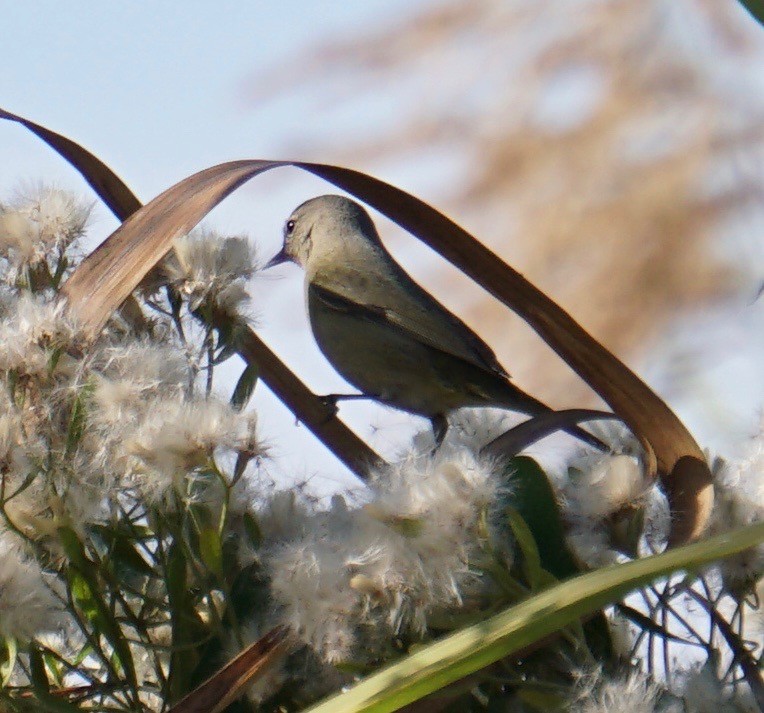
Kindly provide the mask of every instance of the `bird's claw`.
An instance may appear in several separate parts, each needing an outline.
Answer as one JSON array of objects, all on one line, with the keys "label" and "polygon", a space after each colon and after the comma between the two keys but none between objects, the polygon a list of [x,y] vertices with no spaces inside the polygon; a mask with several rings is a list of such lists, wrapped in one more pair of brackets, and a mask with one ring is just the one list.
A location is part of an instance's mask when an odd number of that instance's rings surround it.
[{"label": "bird's claw", "polygon": [[320,396],[318,398],[320,402],[325,408],[327,412],[327,420],[336,416],[339,409],[338,407],[339,395],[335,394],[330,394],[326,395]]}]

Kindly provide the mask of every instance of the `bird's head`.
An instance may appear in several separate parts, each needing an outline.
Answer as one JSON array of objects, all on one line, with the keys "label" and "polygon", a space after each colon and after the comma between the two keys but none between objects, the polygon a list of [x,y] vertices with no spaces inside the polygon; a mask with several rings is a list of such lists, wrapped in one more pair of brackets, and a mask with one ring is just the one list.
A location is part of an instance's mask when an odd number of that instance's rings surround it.
[{"label": "bird's head", "polygon": [[379,238],[372,220],[364,208],[354,201],[340,195],[325,195],[308,200],[296,208],[285,223],[283,248],[265,266],[270,267],[289,261],[295,262],[309,272],[315,271],[322,264],[330,264],[334,261],[345,262],[379,245]]}]

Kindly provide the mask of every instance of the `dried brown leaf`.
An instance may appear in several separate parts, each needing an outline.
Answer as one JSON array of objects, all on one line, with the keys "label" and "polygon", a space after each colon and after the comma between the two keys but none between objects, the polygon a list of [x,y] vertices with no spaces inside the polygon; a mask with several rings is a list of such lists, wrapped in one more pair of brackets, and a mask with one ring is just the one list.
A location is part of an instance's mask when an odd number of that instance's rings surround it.
[{"label": "dried brown leaf", "polygon": [[613,413],[588,409],[567,409],[569,410],[550,411],[531,418],[509,429],[481,448],[481,455],[491,455],[503,458],[509,458],[513,457],[529,446],[543,438],[561,430],[567,430],[583,422],[604,419],[618,419]]},{"label": "dried brown leaf", "polygon": [[280,627],[272,630],[247,648],[204,683],[176,704],[168,713],[219,713],[245,692],[248,686],[268,672],[288,654],[292,645],[285,630]]},{"label": "dried brown leaf", "polygon": [[[263,381],[297,418],[342,462],[361,479],[365,478],[370,468],[380,466],[384,461],[311,392],[299,379],[247,325],[241,324],[238,333],[237,352],[248,363],[256,362]],[[141,208],[141,203],[125,184],[109,167],[78,144],[38,124],[0,109],[0,118],[18,122],[33,132],[72,164],[120,220],[125,220]],[[144,318],[137,303],[129,294],[121,304],[121,311],[131,324],[142,326]],[[222,315],[215,322],[219,327],[227,316]],[[152,269],[155,263],[147,263],[145,272]]]},{"label": "dried brown leaf", "polygon": [[70,139],[20,116],[8,112],[0,108],[0,118],[16,122],[24,126],[52,147],[78,171],[119,220],[123,220],[140,208],[141,204],[139,200],[126,185],[110,168],[94,155]]},{"label": "dried brown leaf", "polygon": [[172,186],[126,220],[108,239],[83,261],[61,291],[89,330],[96,335],[109,317],[170,248],[173,240],[191,229],[227,195],[253,177],[270,169],[293,165],[321,177],[365,201],[430,246],[528,322],[549,345],[611,406],[639,439],[651,445],[673,512],[670,544],[679,544],[697,538],[705,529],[713,502],[712,478],[701,449],[678,418],[659,396],[550,298],[449,218],[414,196],[369,175],[346,168],[314,163],[254,160],[228,162],[201,171]]}]

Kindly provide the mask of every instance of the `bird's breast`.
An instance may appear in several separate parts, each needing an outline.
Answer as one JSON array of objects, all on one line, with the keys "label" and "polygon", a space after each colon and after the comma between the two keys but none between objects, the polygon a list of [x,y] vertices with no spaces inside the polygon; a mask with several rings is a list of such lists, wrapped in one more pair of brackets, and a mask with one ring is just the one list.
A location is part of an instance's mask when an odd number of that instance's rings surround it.
[{"label": "bird's breast", "polygon": [[[429,417],[466,404],[466,394],[450,377],[453,357],[441,354],[413,338],[404,331],[394,329],[365,312],[364,306],[339,308],[328,304],[308,288],[307,292],[308,312],[313,333],[320,349],[340,375],[360,391],[398,408]],[[448,364],[441,363],[445,357]]]}]

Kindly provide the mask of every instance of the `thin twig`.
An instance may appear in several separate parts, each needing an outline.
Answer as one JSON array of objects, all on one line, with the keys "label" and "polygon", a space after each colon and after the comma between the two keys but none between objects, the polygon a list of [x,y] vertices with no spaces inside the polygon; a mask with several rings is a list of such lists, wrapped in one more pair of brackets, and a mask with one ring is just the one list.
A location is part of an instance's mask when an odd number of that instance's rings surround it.
[{"label": "thin twig", "polygon": [[764,679],[756,661],[742,639],[732,628],[726,620],[709,600],[690,587],[686,587],[685,591],[692,598],[707,612],[722,635],[733,653],[734,659],[740,667],[759,708],[764,711]]}]

